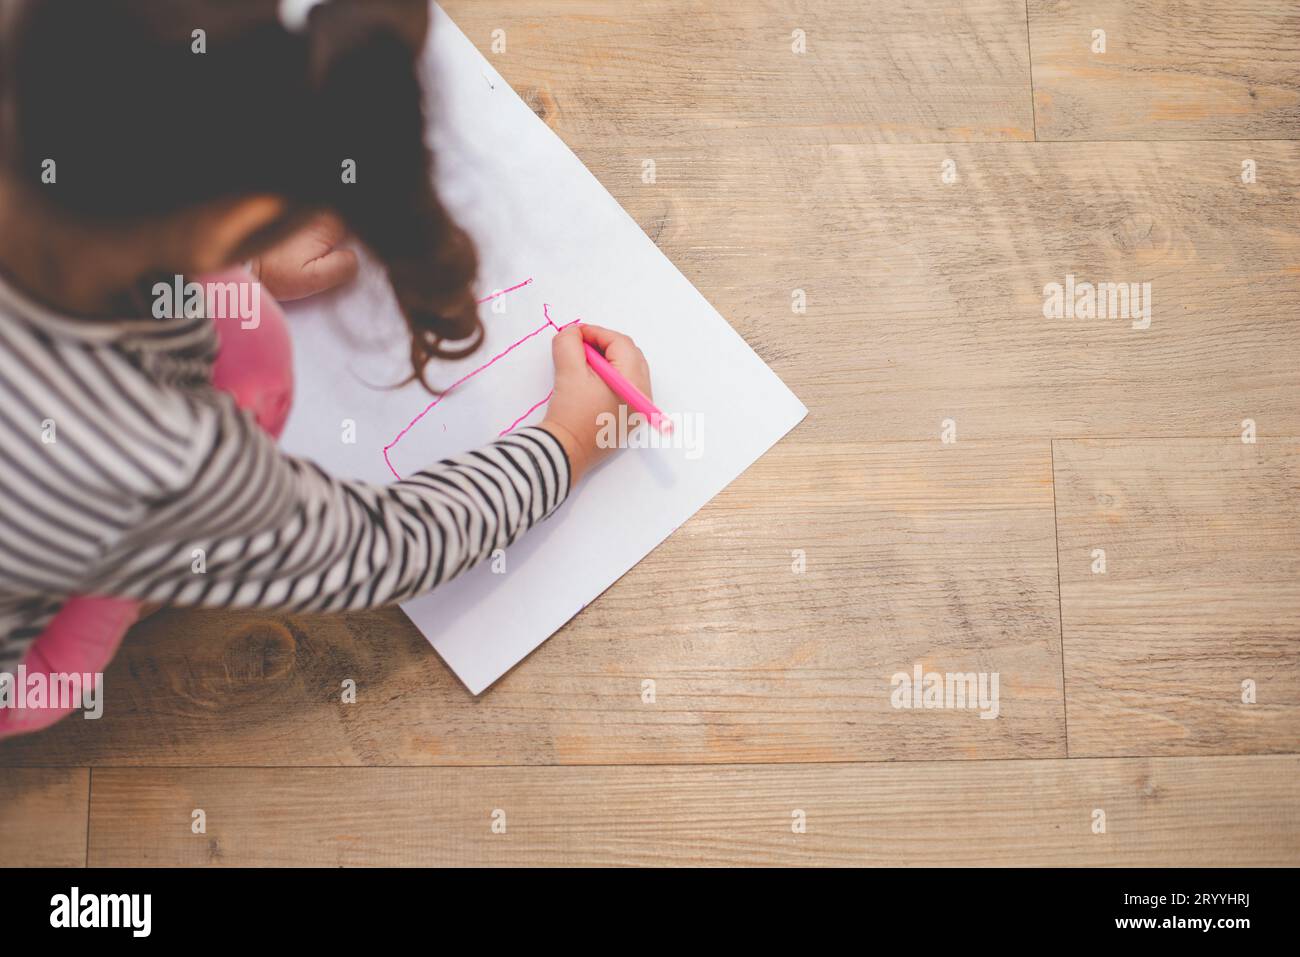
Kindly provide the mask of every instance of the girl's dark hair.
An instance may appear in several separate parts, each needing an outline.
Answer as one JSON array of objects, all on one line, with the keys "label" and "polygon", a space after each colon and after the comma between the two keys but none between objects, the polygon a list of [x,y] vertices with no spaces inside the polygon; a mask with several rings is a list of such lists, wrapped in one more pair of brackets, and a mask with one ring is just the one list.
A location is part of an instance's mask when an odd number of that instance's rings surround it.
[{"label": "girl's dark hair", "polygon": [[[23,4],[4,39],[0,93],[11,113],[14,142],[5,151],[20,178],[39,183],[45,159],[56,160],[57,187],[35,191],[72,218],[106,223],[146,221],[215,200],[268,193],[285,198],[291,213],[272,233],[277,236],[315,210],[333,210],[386,268],[410,330],[413,377],[425,383],[424,368],[432,358],[457,358],[477,349],[483,334],[472,289],[478,260],[470,237],[453,222],[434,191],[418,66],[429,11],[425,0],[328,0],[314,8],[302,32],[291,32],[279,20],[277,0],[0,0]],[[344,163],[355,162],[355,182],[344,182]],[[262,234],[251,245],[263,245],[273,235]]]}]

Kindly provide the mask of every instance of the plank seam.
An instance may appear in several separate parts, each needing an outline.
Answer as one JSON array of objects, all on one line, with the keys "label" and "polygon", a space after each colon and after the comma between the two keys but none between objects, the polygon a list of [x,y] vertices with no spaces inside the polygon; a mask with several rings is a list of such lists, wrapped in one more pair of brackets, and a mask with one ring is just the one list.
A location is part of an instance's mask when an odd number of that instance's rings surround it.
[{"label": "plank seam", "polygon": [[[99,766],[100,771],[235,771],[362,770],[440,770],[457,771],[480,770],[604,769],[725,768],[746,769],[801,768],[827,766],[940,765],[965,765],[1063,761],[1067,758],[1056,755],[1028,757],[891,759],[870,760],[752,762],[674,762],[559,764],[497,764],[485,765],[463,764],[422,765],[404,764],[378,765],[127,765]],[[1072,764],[1087,761],[1194,761],[1206,759],[1236,759],[1259,758],[1279,759],[1300,758],[1300,751],[1276,752],[1251,751],[1186,754],[1086,754],[1068,758]]]},{"label": "plank seam", "polygon": [[1055,468],[1054,453],[1055,439],[1049,443],[1051,459],[1053,515],[1054,519],[1054,542],[1056,557],[1058,593],[1058,626],[1059,630],[1062,689],[1062,701],[1066,759],[1070,759],[1070,747],[1068,727],[1068,699],[1066,689],[1066,673],[1063,608],[1061,580],[1061,566],[1059,532],[1059,520],[1057,512],[1056,491],[1057,474]]},{"label": "plank seam", "polygon": [[92,821],[93,767],[87,766],[87,802],[85,836],[85,850],[84,867],[89,868],[90,844],[90,840]]},{"label": "plank seam", "polygon": [[1032,60],[1032,43],[1030,25],[1029,0],[1025,0],[1025,15],[1030,97],[1031,105],[1031,115],[1033,124],[1034,142],[1038,142],[1038,138],[1036,122],[1036,107]]}]

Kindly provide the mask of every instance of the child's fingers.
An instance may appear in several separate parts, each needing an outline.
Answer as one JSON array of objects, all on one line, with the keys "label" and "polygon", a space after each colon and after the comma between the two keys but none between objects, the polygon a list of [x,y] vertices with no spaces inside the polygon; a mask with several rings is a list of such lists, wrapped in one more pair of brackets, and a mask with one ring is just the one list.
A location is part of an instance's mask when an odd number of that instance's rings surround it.
[{"label": "child's fingers", "polygon": [[317,235],[323,241],[332,247],[337,245],[347,237],[348,233],[346,225],[338,216],[330,213],[325,213],[316,218],[306,229]]},{"label": "child's fingers", "polygon": [[584,339],[600,349],[611,364],[627,375],[638,377],[648,376],[648,366],[644,356],[631,337],[603,327],[581,324]]},{"label": "child's fingers", "polygon": [[583,323],[579,323],[577,327],[581,329],[584,340],[593,344],[612,359],[608,354],[609,348],[619,348],[625,351],[629,348],[634,348],[634,343],[630,337],[604,327]]},{"label": "child's fingers", "polygon": [[607,360],[649,395],[649,368],[644,356],[629,336],[603,327],[575,323],[566,327],[553,338],[553,354],[558,375],[566,371],[582,372],[588,369],[584,343],[589,343],[601,351]]},{"label": "child's fingers", "polygon": [[586,368],[586,359],[580,325],[571,325],[556,334],[552,340],[553,359],[557,374],[580,372]]},{"label": "child's fingers", "polygon": [[307,294],[331,289],[349,282],[356,277],[359,269],[359,261],[355,251],[344,248],[333,250],[304,264],[302,271],[303,287],[312,291]]}]

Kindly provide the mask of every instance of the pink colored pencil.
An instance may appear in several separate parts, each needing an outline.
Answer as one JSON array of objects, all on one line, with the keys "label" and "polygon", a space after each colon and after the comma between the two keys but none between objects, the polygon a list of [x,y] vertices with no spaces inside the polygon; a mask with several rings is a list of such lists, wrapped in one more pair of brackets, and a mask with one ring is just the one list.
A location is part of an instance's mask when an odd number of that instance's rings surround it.
[{"label": "pink colored pencil", "polygon": [[583,342],[588,363],[617,396],[634,411],[644,416],[651,425],[666,435],[672,432],[672,423],[652,401],[615,368],[591,343]]}]

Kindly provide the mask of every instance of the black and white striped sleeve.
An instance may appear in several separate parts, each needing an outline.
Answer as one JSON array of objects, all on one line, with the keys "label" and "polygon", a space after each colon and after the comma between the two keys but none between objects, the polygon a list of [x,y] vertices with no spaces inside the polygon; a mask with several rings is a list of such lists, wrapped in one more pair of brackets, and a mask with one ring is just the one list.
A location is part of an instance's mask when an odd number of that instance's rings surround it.
[{"label": "black and white striped sleeve", "polygon": [[561,444],[542,427],[522,428],[487,446],[447,460],[388,486],[334,479],[312,463],[283,454],[250,418],[223,397],[199,403],[185,479],[145,510],[141,522],[106,551],[95,575],[81,590],[179,605],[269,607],[307,611],[369,608],[406,600],[436,587],[511,543],[562,504],[570,488],[569,462]]}]

